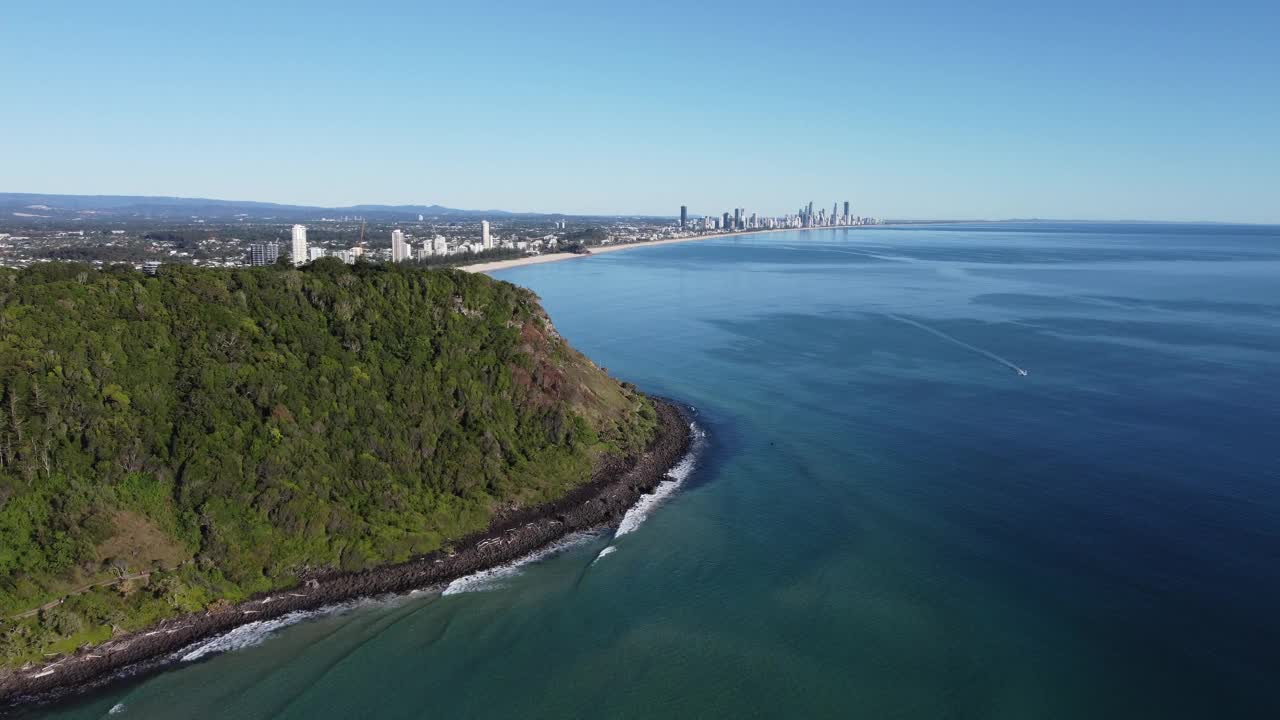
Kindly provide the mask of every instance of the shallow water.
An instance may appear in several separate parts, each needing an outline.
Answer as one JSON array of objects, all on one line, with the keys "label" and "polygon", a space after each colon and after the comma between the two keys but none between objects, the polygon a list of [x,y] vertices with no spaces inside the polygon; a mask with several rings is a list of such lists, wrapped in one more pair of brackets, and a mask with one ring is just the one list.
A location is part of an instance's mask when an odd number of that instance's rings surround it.
[{"label": "shallow water", "polygon": [[536,289],[564,336],[615,375],[696,406],[707,444],[677,491],[624,535],[594,534],[467,592],[364,603],[269,632],[267,640],[31,714],[52,717],[198,718],[819,716],[885,718],[1280,717],[1273,680],[1280,668],[1280,462],[1280,228],[1189,225],[1003,224],[777,233],[650,248],[504,271],[497,276]]}]

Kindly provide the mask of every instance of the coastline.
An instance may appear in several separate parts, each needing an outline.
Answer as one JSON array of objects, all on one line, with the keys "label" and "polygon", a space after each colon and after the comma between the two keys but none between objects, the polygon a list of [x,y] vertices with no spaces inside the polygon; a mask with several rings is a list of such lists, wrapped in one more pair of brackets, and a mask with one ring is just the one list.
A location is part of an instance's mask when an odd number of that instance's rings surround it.
[{"label": "coastline", "polygon": [[458,266],[458,270],[476,273],[485,273],[529,265],[540,264],[580,258],[589,258],[594,255],[640,248],[751,235],[784,232],[799,232],[819,230],[873,228],[887,225],[847,225],[845,226],[826,226],[735,231],[736,232],[704,234],[686,237],[605,245],[590,248],[590,252],[582,254],[566,252],[527,256],[519,258]]},{"label": "coastline", "polygon": [[110,682],[134,667],[140,672],[159,669],[170,663],[172,655],[195,643],[247,624],[277,618],[296,612],[311,611],[361,597],[401,593],[438,586],[479,571],[509,563],[548,546],[570,534],[619,522],[628,509],[659,485],[689,451],[692,441],[691,421],[683,409],[669,401],[652,397],[659,417],[658,433],[642,456],[608,463],[595,471],[590,482],[549,503],[498,515],[486,530],[456,542],[452,553],[444,549],[400,564],[378,567],[356,573],[329,573],[311,578],[292,588],[259,595],[227,608],[183,615],[34,667],[0,672],[0,709],[81,692]]}]

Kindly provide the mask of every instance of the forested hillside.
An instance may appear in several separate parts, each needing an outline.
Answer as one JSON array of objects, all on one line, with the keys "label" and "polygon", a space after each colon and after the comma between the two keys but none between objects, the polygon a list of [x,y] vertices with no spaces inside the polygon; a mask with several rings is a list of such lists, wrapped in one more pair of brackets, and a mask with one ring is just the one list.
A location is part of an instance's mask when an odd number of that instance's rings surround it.
[{"label": "forested hillside", "polygon": [[[199,269],[173,264],[151,278],[126,268],[101,271],[75,264],[48,264],[0,274],[0,663],[11,665],[147,624],[155,619],[295,583],[300,573],[323,569],[355,570],[428,552],[486,524],[497,509],[547,500],[584,481],[603,456],[639,452],[654,432],[654,410],[645,398],[610,378],[558,338],[531,292],[484,276],[321,261],[305,268]],[[30,611],[65,596],[65,603]]]}]

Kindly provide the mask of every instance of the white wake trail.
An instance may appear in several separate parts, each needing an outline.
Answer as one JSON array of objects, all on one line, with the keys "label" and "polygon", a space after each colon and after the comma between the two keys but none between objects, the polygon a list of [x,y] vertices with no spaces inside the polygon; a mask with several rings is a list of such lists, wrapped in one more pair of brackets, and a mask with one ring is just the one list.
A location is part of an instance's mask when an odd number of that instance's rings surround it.
[{"label": "white wake trail", "polygon": [[885,313],[887,317],[912,326],[959,346],[990,359],[1013,370],[1021,376],[1028,376],[1028,371],[1009,360],[989,351],[965,342],[946,333],[911,319],[891,313]]}]

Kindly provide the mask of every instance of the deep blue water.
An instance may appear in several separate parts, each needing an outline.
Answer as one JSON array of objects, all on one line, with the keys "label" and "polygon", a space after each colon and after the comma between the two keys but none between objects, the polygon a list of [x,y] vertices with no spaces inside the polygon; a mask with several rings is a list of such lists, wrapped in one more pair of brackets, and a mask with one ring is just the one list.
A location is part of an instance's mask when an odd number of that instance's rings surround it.
[{"label": "deep blue water", "polygon": [[697,407],[707,442],[684,486],[629,535],[592,537],[504,577],[468,585],[469,592],[371,603],[277,630],[264,642],[37,713],[57,717],[102,717],[115,705],[124,717],[610,717],[1129,718],[1280,717],[1280,459],[1280,228],[1143,224],[995,224],[785,232],[649,248],[506,271],[497,276],[537,290],[563,335],[613,374]]}]

